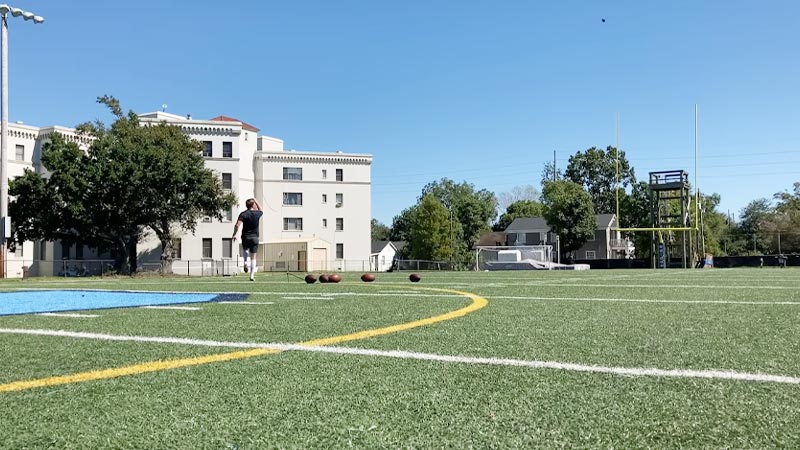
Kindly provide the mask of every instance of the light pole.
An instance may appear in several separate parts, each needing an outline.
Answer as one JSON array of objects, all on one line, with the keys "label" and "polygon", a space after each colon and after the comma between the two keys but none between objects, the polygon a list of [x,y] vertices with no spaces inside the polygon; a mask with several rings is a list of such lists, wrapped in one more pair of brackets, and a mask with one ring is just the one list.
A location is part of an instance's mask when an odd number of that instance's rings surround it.
[{"label": "light pole", "polygon": [[0,36],[0,66],[1,89],[0,124],[0,227],[2,231],[0,238],[0,256],[2,260],[1,277],[6,278],[7,256],[6,240],[10,237],[10,219],[8,215],[8,86],[8,31],[7,16],[9,12],[14,17],[23,17],[26,21],[31,20],[35,23],[44,23],[44,18],[33,13],[9,6],[5,4],[0,4],[0,15],[2,22]]}]

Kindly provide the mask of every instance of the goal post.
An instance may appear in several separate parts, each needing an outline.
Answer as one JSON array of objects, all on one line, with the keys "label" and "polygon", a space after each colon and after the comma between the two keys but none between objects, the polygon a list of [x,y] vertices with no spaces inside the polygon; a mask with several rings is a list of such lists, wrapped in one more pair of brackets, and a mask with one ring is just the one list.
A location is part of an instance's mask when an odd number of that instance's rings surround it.
[{"label": "goal post", "polygon": [[480,246],[476,247],[476,270],[482,271],[501,270],[509,270],[542,269],[549,268],[553,260],[553,248],[549,245],[535,245],[531,246]]}]

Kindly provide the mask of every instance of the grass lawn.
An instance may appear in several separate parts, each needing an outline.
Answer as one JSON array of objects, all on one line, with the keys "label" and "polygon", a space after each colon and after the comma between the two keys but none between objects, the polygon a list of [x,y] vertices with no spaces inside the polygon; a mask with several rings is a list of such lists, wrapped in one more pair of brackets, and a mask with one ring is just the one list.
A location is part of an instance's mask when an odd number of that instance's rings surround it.
[{"label": "grass lawn", "polygon": [[[255,284],[245,278],[174,278],[34,279],[0,282],[0,289],[77,289],[233,292],[249,293],[244,303],[192,303],[193,309],[128,308],[70,311],[98,317],[0,315],[0,448],[464,448],[759,448],[800,447],[800,269],[775,269],[652,270],[422,273],[422,283],[410,284],[407,273],[379,274],[375,283],[361,283],[358,274],[344,274],[341,284],[309,285],[287,274],[258,274]],[[192,361],[184,367],[34,387],[3,389],[15,383],[175,361]],[[337,336],[350,336],[331,349],[295,350],[264,354],[245,347],[271,343],[294,344]],[[401,330],[388,327],[445,315],[477,303],[476,298],[488,301],[487,306],[445,320]],[[245,356],[221,362],[198,363],[203,357],[243,352]],[[380,335],[364,338],[354,332],[387,329]],[[753,375],[746,382],[714,373]],[[669,371],[655,376],[644,369]],[[632,372],[608,373],[623,368]]]}]

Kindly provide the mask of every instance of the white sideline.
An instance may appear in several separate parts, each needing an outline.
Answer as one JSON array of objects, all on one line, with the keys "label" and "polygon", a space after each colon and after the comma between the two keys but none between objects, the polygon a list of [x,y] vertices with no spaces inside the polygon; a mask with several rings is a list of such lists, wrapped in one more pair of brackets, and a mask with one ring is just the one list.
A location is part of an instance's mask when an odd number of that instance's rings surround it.
[{"label": "white sideline", "polygon": [[167,306],[151,305],[146,306],[142,306],[139,308],[148,309],[155,309],[174,310],[178,310],[195,311],[203,309],[199,307],[177,306]]},{"label": "white sideline", "polygon": [[216,303],[223,304],[248,305],[272,305],[275,303],[273,302],[262,302],[242,301],[220,301]]},{"label": "white sideline", "polygon": [[651,303],[672,303],[695,304],[731,304],[754,305],[800,305],[800,302],[784,301],[742,301],[720,300],[677,300],[655,299],[607,298],[577,297],[538,297],[516,296],[491,296],[487,295],[486,297],[492,299],[521,300],[555,300],[578,301],[618,302]]},{"label": "white sideline", "polygon": [[75,332],[60,330],[26,329],[10,329],[0,328],[1,334],[17,334],[82,338],[115,341],[124,341],[162,343],[217,347],[244,348],[267,348],[285,351],[291,350],[367,356],[374,356],[444,362],[504,366],[524,367],[536,369],[551,369],[580,372],[612,374],[622,376],[646,376],[684,378],[696,378],[795,384],[800,384],[800,377],[718,370],[698,370],[615,367],[566,363],[562,362],[456,356],[404,351],[388,351],[368,349],[326,346],[306,346],[295,344],[232,342],[163,337],[130,336]]},{"label": "white sideline", "polygon": [[95,318],[101,316],[94,314],[88,314],[66,313],[39,313],[36,315],[44,316],[57,317],[80,318]]}]

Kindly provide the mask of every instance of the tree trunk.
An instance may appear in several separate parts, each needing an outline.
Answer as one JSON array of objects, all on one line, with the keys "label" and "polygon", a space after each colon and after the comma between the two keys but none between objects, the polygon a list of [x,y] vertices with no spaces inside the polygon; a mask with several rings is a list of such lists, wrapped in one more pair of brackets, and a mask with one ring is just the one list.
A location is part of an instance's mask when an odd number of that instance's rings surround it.
[{"label": "tree trunk", "polygon": [[164,238],[160,238],[161,246],[162,250],[161,259],[161,266],[160,271],[162,275],[168,274],[171,270],[172,264],[172,248],[173,246],[172,239]]},{"label": "tree trunk", "polygon": [[134,237],[130,237],[126,245],[126,251],[128,255],[130,274],[133,275],[137,273],[137,266],[138,262],[137,260],[138,256],[137,251],[137,239]]}]

